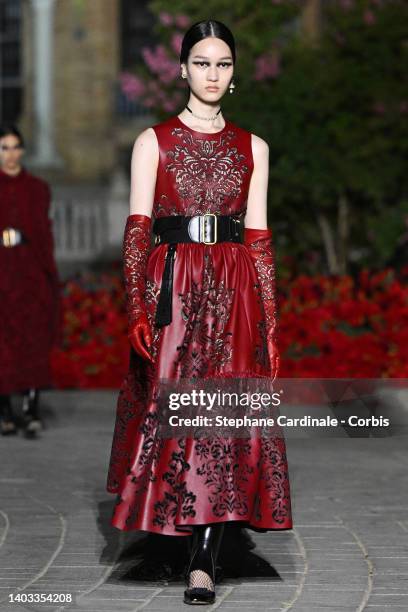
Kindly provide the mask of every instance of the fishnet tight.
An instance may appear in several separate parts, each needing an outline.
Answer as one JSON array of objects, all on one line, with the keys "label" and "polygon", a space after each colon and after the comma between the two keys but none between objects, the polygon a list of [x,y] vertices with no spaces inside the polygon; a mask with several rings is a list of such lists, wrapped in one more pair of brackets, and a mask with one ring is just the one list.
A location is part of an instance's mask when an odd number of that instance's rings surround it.
[{"label": "fishnet tight", "polygon": [[207,573],[202,570],[194,570],[190,572],[189,577],[189,588],[206,588],[212,591],[214,590],[214,586],[213,582],[211,578]]}]

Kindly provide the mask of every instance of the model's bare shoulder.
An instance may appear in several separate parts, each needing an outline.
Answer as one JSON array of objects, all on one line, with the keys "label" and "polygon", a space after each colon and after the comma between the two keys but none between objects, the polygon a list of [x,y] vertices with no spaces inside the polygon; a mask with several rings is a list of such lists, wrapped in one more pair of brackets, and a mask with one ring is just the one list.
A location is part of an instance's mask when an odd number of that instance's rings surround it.
[{"label": "model's bare shoulder", "polygon": [[153,127],[145,128],[135,139],[133,148],[131,166],[131,183],[130,206],[130,213],[134,214],[138,213],[150,216],[152,209],[159,157],[158,143]]},{"label": "model's bare shoulder", "polygon": [[147,150],[151,150],[153,152],[158,150],[158,146],[157,139],[155,131],[152,127],[148,127],[138,134],[137,138],[135,140],[134,144],[134,148],[142,148]]},{"label": "model's bare shoulder", "polygon": [[269,146],[267,142],[263,139],[255,134],[251,133],[251,143],[254,159],[261,159],[264,157],[268,157],[269,153]]},{"label": "model's bare shoulder", "polygon": [[154,130],[151,126],[139,133],[134,142],[132,157],[132,165],[143,163],[144,167],[147,162],[151,168],[157,165],[159,157],[158,141]]}]

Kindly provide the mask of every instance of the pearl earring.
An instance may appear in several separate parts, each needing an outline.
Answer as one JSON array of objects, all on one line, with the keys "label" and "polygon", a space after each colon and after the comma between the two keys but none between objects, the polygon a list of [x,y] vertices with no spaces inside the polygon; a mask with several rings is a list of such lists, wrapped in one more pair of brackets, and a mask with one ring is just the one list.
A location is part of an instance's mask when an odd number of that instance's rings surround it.
[{"label": "pearl earring", "polygon": [[235,86],[234,82],[232,80],[229,86],[229,90],[230,94],[232,94],[234,90]]}]

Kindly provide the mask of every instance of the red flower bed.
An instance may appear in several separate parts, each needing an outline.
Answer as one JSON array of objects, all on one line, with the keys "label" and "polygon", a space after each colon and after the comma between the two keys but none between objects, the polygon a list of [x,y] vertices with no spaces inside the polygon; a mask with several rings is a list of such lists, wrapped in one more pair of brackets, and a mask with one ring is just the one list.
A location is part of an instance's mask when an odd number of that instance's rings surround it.
[{"label": "red flower bed", "polygon": [[279,301],[280,322],[279,344],[282,355],[280,377],[353,378],[408,377],[408,266],[398,274],[390,268],[379,272],[361,271],[356,280],[349,276],[327,277],[312,277],[300,276],[293,280],[279,283],[280,290]]},{"label": "red flower bed", "polygon": [[97,275],[87,274],[77,279],[65,282],[62,289],[63,311],[63,340],[61,346],[53,350],[51,361],[56,388],[117,388],[125,375],[128,365],[130,347],[127,336],[124,288],[120,271]]},{"label": "red flower bed", "polygon": [[[355,281],[351,276],[328,277],[318,276],[314,277],[300,276],[292,280],[279,280],[279,345],[281,353],[280,377],[349,378],[372,378],[389,377],[408,378],[408,266],[398,273],[391,269],[375,273],[363,270]],[[52,352],[52,364],[56,388],[119,388],[128,368],[130,347],[127,337],[124,289],[120,269],[111,273],[96,275],[87,274],[78,279],[67,281],[63,286],[64,329],[62,346]]]}]

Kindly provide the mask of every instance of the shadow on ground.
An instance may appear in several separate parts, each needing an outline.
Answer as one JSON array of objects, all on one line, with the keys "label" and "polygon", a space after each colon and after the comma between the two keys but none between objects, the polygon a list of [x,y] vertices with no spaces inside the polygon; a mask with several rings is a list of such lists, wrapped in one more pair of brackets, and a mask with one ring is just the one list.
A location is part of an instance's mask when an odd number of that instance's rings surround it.
[{"label": "shadow on ground", "polygon": [[[182,536],[168,536],[144,532],[136,532],[125,536],[129,541],[123,546],[119,558],[116,559],[115,578],[127,581],[184,582],[190,556],[191,537]],[[227,579],[233,579],[270,577],[276,580],[281,580],[279,575],[270,563],[254,551],[256,545],[245,528],[241,523],[235,521],[226,523],[217,564],[216,578],[217,582]],[[106,540],[106,546],[103,552],[101,561],[112,561],[120,544],[120,532],[110,526],[109,517],[113,510],[113,504],[109,502],[100,502],[99,507],[99,527]]]}]

